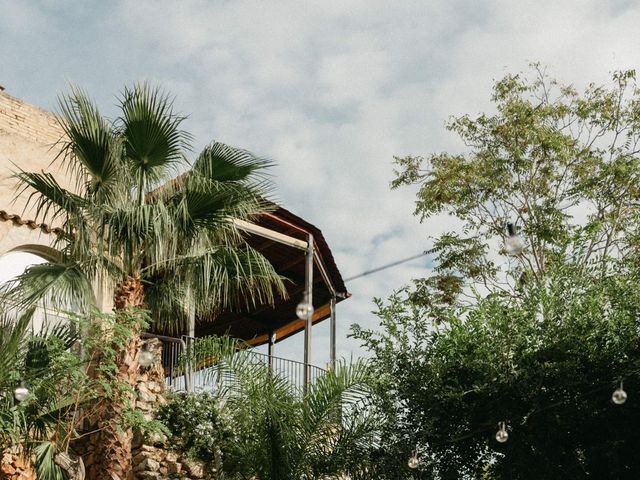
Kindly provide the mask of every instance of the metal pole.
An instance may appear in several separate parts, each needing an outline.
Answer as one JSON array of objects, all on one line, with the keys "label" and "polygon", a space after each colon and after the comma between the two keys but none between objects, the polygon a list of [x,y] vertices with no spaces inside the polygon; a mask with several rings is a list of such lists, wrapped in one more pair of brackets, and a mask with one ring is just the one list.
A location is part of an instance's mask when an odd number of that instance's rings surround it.
[{"label": "metal pole", "polygon": [[[195,338],[195,306],[192,298],[189,295],[189,310],[187,348],[187,352],[190,358],[192,354],[193,342]],[[193,392],[193,367],[190,360],[186,365],[186,373],[185,377],[186,389],[189,393]]]},{"label": "metal pole", "polygon": [[[305,395],[306,395],[311,377],[310,365],[311,357],[311,344],[313,309],[307,308],[305,327],[304,344],[304,373],[303,386]],[[305,293],[304,300],[309,306],[313,305],[312,291],[313,279],[314,245],[313,236],[309,234],[306,254],[305,275]]]},{"label": "metal pole", "polygon": [[330,309],[331,316],[330,317],[330,361],[331,369],[335,369],[336,355],[336,297],[334,294],[331,298]]},{"label": "metal pole", "polygon": [[277,338],[276,336],[276,332],[271,332],[270,337],[269,335],[268,352],[268,358],[270,369],[273,370],[274,362],[274,346]]}]

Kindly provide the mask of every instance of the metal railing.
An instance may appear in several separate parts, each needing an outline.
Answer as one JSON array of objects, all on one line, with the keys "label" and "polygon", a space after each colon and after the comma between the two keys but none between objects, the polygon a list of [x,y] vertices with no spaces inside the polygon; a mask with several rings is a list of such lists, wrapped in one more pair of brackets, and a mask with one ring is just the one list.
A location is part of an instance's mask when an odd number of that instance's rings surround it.
[{"label": "metal railing", "polygon": [[[186,352],[191,339],[187,337],[177,338],[145,333],[142,338],[158,338],[162,343],[162,364],[164,368],[166,385],[170,390],[191,392],[196,391],[214,391],[228,388],[234,380],[216,364],[209,365],[201,368],[197,368],[192,371],[180,364],[180,357]],[[278,376],[288,381],[295,391],[301,395],[304,391],[305,368],[308,368],[309,381],[311,385],[326,372],[323,368],[313,365],[305,365],[305,363],[264,354],[249,350],[244,350],[243,354],[248,356],[248,361],[258,366],[263,366]]]},{"label": "metal railing", "polygon": [[165,375],[165,383],[168,388],[174,390],[182,390],[191,391],[189,372],[180,366],[179,361],[182,355],[186,352],[187,344],[183,338],[177,338],[147,333],[142,333],[140,338],[147,339],[156,338],[162,342],[162,356],[161,360]]}]

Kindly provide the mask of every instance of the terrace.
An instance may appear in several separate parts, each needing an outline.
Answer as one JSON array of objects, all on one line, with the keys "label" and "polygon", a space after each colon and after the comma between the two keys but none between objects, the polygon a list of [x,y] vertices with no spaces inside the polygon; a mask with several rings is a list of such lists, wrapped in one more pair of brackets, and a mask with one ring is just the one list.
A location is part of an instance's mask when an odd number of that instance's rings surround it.
[{"label": "terrace", "polygon": [[[213,318],[191,318],[187,329],[183,332],[151,331],[145,335],[159,338],[164,344],[163,362],[167,384],[173,388],[191,391],[203,387],[200,376],[194,371],[180,369],[177,363],[178,358],[194,339],[202,336],[227,334],[242,340],[252,347],[267,345],[267,355],[254,353],[256,360],[264,362],[302,388],[323,372],[323,368],[312,365],[312,352],[311,331],[314,325],[328,319],[330,323],[330,340],[328,345],[330,364],[335,363],[336,304],[349,296],[328,244],[319,229],[282,207],[276,207],[274,211],[264,214],[254,223],[236,221],[236,226],[245,233],[249,244],[262,253],[274,266],[278,272],[287,279],[287,298],[279,298],[274,305],[259,305],[252,309],[238,312],[220,312]],[[32,253],[46,260],[56,257],[51,241],[56,226],[40,224],[34,221],[35,214],[27,208],[25,195],[13,195],[11,173],[14,162],[33,171],[46,169],[64,179],[64,175],[50,165],[57,152],[51,146],[63,135],[52,114],[0,92],[0,129],[2,136],[0,143],[0,184],[5,187],[0,192],[0,216],[2,228],[0,232],[0,258],[18,252]],[[299,361],[288,360],[276,357],[277,344],[296,334],[300,334],[303,356]],[[96,295],[104,310],[110,310],[111,294],[98,286]],[[295,307],[306,299],[313,307],[311,314],[298,318]],[[58,312],[40,312],[41,319],[60,316]]]}]

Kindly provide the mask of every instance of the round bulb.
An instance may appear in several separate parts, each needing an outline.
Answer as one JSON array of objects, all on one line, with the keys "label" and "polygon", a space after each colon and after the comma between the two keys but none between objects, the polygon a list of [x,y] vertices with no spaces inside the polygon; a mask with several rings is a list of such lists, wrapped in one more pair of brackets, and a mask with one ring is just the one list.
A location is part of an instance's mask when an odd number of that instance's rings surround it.
[{"label": "round bulb", "polygon": [[509,435],[505,428],[500,428],[496,433],[495,437],[497,442],[501,443],[505,443],[508,439]]},{"label": "round bulb", "polygon": [[151,352],[147,350],[144,350],[140,352],[139,357],[139,363],[141,367],[147,368],[151,366],[155,363],[155,355]]},{"label": "round bulb", "polygon": [[418,467],[419,463],[419,461],[416,455],[413,455],[409,458],[408,463],[409,468],[414,469],[415,469]]},{"label": "round bulb", "polygon": [[627,393],[622,389],[624,388],[620,387],[614,391],[612,395],[612,399],[613,403],[617,405],[621,405],[625,403],[627,399]]},{"label": "round bulb", "polygon": [[515,256],[519,255],[524,249],[524,244],[521,238],[517,233],[513,235],[509,235],[505,240],[505,250],[508,255]]},{"label": "round bulb", "polygon": [[21,402],[26,399],[26,398],[29,394],[29,390],[24,386],[21,385],[14,390],[14,398],[19,402]]},{"label": "round bulb", "polygon": [[308,315],[309,316],[313,315],[314,309],[312,305],[305,301],[302,301],[297,305],[296,312],[297,317],[302,320],[306,320]]}]

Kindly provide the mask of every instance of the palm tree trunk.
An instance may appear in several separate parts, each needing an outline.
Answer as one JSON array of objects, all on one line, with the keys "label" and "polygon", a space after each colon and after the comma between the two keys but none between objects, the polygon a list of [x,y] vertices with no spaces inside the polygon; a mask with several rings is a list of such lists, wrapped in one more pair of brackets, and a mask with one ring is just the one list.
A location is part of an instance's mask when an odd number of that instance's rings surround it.
[{"label": "palm tree trunk", "polygon": [[[100,458],[95,464],[95,470],[88,475],[88,480],[129,480],[133,478],[131,445],[133,437],[133,432],[131,428],[122,429],[121,424],[123,413],[127,406],[135,403],[135,390],[138,373],[138,357],[140,349],[140,332],[136,329],[124,347],[117,352],[118,380],[131,388],[130,392],[126,392],[107,401],[97,425],[100,429],[99,440],[97,444],[100,451],[96,452]],[[132,307],[142,307],[144,300],[144,292],[143,285],[139,276],[128,276],[116,289],[114,300],[114,308],[116,312],[126,310]]]}]

